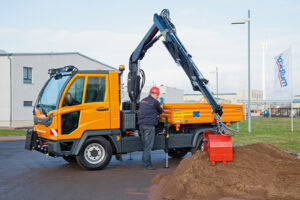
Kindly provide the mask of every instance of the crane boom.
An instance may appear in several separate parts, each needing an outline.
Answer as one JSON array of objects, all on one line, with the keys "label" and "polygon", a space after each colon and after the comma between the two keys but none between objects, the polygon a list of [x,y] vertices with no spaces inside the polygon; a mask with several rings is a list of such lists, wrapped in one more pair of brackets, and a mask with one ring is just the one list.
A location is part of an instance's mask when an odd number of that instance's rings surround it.
[{"label": "crane boom", "polygon": [[[222,110],[222,106],[219,104],[210,91],[207,86],[208,80],[204,78],[204,77],[194,62],[193,63],[192,57],[187,51],[177,36],[175,26],[171,23],[168,10],[164,9],[160,15],[154,13],[154,19],[153,17],[154,25],[150,29],[138,46],[132,54],[130,58],[129,66],[128,83],[128,93],[132,104],[131,109],[134,110],[136,109],[136,105],[139,100],[142,87],[140,83],[141,80],[139,63],[143,58],[148,49],[163,36],[164,38],[163,42],[165,46],[168,50],[175,62],[181,66],[185,72],[191,82],[194,91],[200,91],[206,99],[213,111],[216,120],[220,120],[220,118],[223,112]],[[159,31],[160,35],[156,36]]]}]

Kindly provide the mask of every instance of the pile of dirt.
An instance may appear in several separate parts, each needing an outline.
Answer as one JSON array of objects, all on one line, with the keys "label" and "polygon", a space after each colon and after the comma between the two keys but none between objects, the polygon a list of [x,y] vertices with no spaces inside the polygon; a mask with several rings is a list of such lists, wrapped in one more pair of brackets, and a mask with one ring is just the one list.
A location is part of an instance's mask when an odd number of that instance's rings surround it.
[{"label": "pile of dirt", "polygon": [[157,200],[160,199],[173,199],[177,200],[182,199],[218,199],[226,197],[248,199],[289,200],[300,199],[300,160],[294,157],[272,145],[261,143],[239,147],[234,147],[233,150],[234,161],[224,165],[218,161],[215,166],[211,166],[207,152],[198,152],[192,156],[182,160],[176,170],[170,175],[159,174],[152,179],[153,186],[150,188],[149,199]]}]

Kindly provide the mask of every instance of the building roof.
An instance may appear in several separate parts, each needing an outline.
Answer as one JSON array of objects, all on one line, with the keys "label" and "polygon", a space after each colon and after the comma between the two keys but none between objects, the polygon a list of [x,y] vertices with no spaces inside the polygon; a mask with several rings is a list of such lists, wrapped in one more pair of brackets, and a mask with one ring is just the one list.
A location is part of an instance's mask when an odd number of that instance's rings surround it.
[{"label": "building roof", "polygon": [[100,64],[113,70],[118,70],[115,68],[110,66],[99,61],[82,54],[78,52],[57,52],[41,53],[8,53],[2,50],[1,52],[0,50],[0,56],[31,56],[48,55],[78,55],[83,57],[87,59]]},{"label": "building roof", "polygon": [[0,55],[3,54],[7,54],[7,52],[1,49],[0,50]]}]

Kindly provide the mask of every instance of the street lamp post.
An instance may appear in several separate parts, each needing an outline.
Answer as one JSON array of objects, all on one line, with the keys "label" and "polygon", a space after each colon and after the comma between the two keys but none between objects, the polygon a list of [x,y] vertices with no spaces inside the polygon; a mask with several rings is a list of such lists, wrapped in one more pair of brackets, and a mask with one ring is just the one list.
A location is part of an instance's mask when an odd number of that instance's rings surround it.
[{"label": "street lamp post", "polygon": [[231,23],[234,24],[246,24],[244,23],[248,22],[248,133],[251,134],[251,99],[250,76],[250,20],[250,10],[248,10],[248,18],[246,19],[241,19]]},{"label": "street lamp post", "polygon": [[218,97],[219,92],[218,87],[218,67],[216,67],[216,87],[217,99]]},{"label": "street lamp post", "polygon": [[216,75],[216,94],[218,100],[219,89],[218,91],[218,67],[216,67],[216,71],[212,71],[209,73],[215,73]]}]

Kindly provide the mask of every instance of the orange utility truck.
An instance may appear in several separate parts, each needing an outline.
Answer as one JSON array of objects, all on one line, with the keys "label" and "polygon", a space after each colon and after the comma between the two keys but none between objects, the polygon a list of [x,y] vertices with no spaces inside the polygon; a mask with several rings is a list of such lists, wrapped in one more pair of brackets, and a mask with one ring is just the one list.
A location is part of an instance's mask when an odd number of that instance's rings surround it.
[{"label": "orange utility truck", "polygon": [[[177,158],[182,157],[190,151],[194,152],[199,149],[208,151],[212,164],[216,161],[228,162],[232,160],[231,130],[224,123],[240,122],[243,118],[243,107],[239,105],[233,105],[229,104],[219,105],[206,86],[208,81],[204,78],[177,37],[174,25],[170,21],[168,10],[163,10],[160,15],[154,14],[154,24],[130,57],[128,80],[128,90],[130,101],[121,103],[120,94],[120,79],[124,70],[124,66],[120,66],[119,71],[91,70],[78,70],[74,65],[56,69],[48,69],[50,77],[42,89],[34,107],[34,128],[27,131],[25,149],[36,150],[54,157],[62,157],[69,162],[76,162],[85,169],[103,169],[110,161],[113,154],[118,160],[122,160],[122,154],[143,150],[141,139],[139,135],[137,120],[137,113],[140,95],[145,79],[144,72],[140,69],[139,64],[148,49],[163,35],[164,43],[177,64],[182,66],[185,72],[190,79],[194,90],[201,92],[209,103],[196,103],[162,104],[164,112],[157,128],[153,150],[164,149],[172,157]],[[162,33],[158,36],[154,37],[158,31]]]}]

